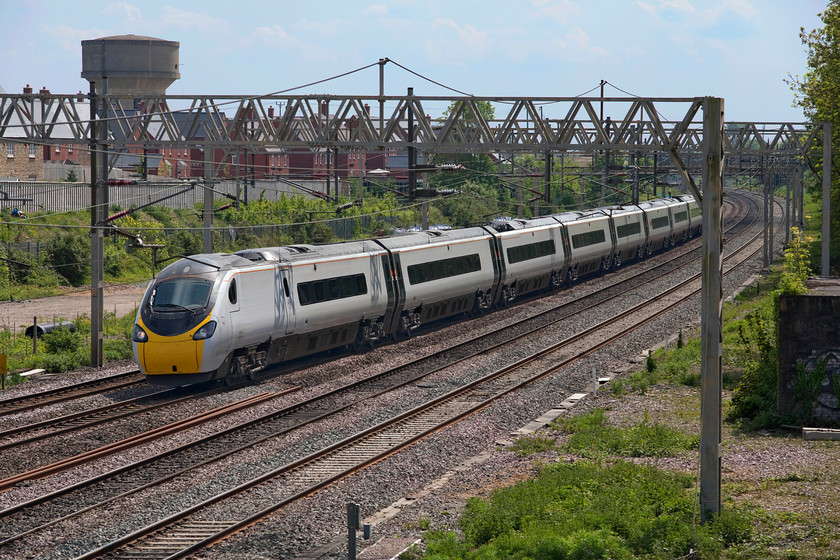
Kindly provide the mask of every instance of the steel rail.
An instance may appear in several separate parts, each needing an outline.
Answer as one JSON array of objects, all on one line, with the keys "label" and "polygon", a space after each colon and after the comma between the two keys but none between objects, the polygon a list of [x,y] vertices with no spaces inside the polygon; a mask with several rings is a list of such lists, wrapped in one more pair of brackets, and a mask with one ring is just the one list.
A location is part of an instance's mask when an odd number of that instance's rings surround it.
[{"label": "steel rail", "polygon": [[0,492],[22,482],[40,478],[78,466],[117,452],[144,444],[177,432],[183,431],[217,418],[243,409],[277,397],[282,393],[262,393],[192,416],[186,419],[163,426],[98,448],[63,460],[0,480]]},{"label": "steel rail", "polygon": [[29,410],[43,406],[67,401],[78,397],[96,394],[105,390],[115,390],[130,387],[145,382],[145,378],[135,379],[128,379],[140,375],[139,369],[93,380],[79,383],[37,393],[0,400],[0,416]]}]

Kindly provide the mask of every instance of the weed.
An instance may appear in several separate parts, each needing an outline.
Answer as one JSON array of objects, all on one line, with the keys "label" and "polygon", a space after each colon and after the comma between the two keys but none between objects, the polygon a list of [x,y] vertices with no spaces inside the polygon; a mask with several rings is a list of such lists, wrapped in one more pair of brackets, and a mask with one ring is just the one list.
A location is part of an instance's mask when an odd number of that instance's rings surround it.
[{"label": "weed", "polygon": [[522,457],[548,451],[555,449],[555,442],[553,438],[546,436],[519,437],[511,446],[511,450],[518,456]]}]

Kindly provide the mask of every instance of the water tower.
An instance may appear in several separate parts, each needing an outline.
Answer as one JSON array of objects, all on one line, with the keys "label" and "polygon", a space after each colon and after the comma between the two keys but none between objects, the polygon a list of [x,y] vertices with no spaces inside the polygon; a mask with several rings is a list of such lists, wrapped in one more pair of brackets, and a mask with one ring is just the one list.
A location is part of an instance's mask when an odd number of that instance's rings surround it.
[{"label": "water tower", "polygon": [[179,42],[134,35],[122,35],[82,41],[82,68],[81,77],[95,83],[97,92],[132,97],[164,95],[168,86],[180,77],[179,70]]}]

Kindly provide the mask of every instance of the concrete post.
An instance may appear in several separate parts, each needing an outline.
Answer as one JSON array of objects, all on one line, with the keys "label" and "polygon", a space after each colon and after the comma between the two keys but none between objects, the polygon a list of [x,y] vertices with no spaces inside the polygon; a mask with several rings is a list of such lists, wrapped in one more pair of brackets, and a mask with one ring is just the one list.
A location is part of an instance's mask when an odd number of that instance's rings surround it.
[{"label": "concrete post", "polygon": [[720,512],[721,492],[721,453],[722,415],[721,402],[722,376],[722,240],[723,148],[724,99],[708,97],[703,100],[704,121],[703,142],[704,165],[702,203],[702,229],[703,271],[701,305],[702,310],[701,323],[701,384],[700,497],[701,519],[706,521]]}]

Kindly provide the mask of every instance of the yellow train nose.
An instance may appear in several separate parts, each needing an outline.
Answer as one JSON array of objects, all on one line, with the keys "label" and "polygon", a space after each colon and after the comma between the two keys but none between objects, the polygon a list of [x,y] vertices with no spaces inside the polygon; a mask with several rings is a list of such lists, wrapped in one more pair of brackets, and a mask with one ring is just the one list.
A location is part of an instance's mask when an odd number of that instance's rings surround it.
[{"label": "yellow train nose", "polygon": [[184,340],[174,341],[167,339],[138,344],[138,351],[143,367],[147,374],[198,373],[200,369],[203,341],[196,341],[188,338]]}]

